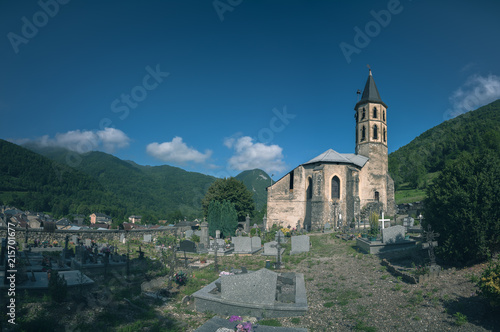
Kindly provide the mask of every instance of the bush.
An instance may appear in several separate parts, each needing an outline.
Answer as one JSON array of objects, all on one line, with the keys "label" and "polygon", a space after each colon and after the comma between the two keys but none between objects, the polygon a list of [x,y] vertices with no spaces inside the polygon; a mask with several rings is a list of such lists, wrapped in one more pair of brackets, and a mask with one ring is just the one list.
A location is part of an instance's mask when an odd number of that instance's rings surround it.
[{"label": "bush", "polygon": [[196,243],[199,243],[200,241],[200,237],[197,235],[193,234],[191,237],[191,240]]},{"label": "bush", "polygon": [[51,271],[50,272],[50,277],[48,285],[48,291],[53,301],[60,303],[61,302],[66,299],[67,291],[67,283],[64,277],[64,276],[59,275],[58,271],[53,270]]},{"label": "bush", "polygon": [[496,307],[500,306],[500,259],[495,262],[491,262],[488,266],[483,272],[478,284],[479,289],[481,294],[485,297],[490,300],[490,304]]},{"label": "bush", "polygon": [[434,232],[439,232],[439,245],[436,249],[436,255],[449,262],[461,265],[467,265],[486,260],[500,247],[500,188],[500,158],[494,153],[485,153],[481,155],[472,155],[464,152],[457,160],[446,167],[441,174],[428,189],[425,204],[425,218],[422,222],[425,230],[430,223]]},{"label": "bush", "polygon": [[188,280],[188,278],[186,274],[182,271],[180,271],[174,275],[175,281],[177,284],[181,286],[186,284]]},{"label": "bush", "polygon": [[380,233],[379,226],[379,216],[376,212],[372,212],[369,218],[370,228],[370,235],[375,236],[376,236]]}]

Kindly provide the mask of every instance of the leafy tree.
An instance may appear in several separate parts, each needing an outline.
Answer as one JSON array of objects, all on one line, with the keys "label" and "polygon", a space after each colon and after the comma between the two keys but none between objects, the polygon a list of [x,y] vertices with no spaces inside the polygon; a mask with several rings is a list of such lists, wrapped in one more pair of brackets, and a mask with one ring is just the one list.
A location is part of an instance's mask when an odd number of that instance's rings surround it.
[{"label": "leafy tree", "polygon": [[439,244],[436,253],[441,257],[449,262],[461,264],[469,264],[486,259],[500,247],[500,184],[500,159],[497,152],[490,150],[485,150],[481,155],[464,152],[457,160],[446,167],[441,174],[427,190],[427,198],[425,202],[425,218],[422,226],[426,228],[429,223],[435,232],[440,233]]},{"label": "leafy tree", "polygon": [[215,236],[215,231],[220,230],[223,237],[228,237],[233,235],[238,225],[236,208],[234,206],[231,202],[225,200],[221,202],[217,201],[212,201],[210,205],[209,205],[207,221],[209,225],[209,233],[211,236]]},{"label": "leafy tree", "polygon": [[231,177],[232,178],[217,179],[209,188],[202,202],[202,204],[205,216],[208,216],[209,205],[213,201],[217,201],[221,202],[226,200],[234,204],[237,214],[238,221],[244,221],[247,214],[252,215],[255,208],[255,204],[253,200],[252,194],[246,187],[243,182]]}]

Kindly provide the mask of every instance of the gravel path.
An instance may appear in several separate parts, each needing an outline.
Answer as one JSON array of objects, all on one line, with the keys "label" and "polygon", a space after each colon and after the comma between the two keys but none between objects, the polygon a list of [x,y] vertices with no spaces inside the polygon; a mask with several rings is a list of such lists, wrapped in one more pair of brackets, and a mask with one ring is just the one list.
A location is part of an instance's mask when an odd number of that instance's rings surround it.
[{"label": "gravel path", "polygon": [[[491,311],[485,300],[476,294],[478,288],[470,281],[472,275],[479,276],[484,266],[479,265],[472,268],[460,270],[449,270],[438,278],[423,284],[406,284],[387,272],[379,257],[357,253],[354,247],[355,241],[345,241],[335,238],[331,235],[314,235],[310,237],[313,244],[311,252],[302,256],[303,260],[297,263],[288,262],[286,271],[304,273],[306,285],[309,309],[306,316],[278,318],[283,327],[305,327],[313,331],[500,331],[500,313]],[[190,318],[201,323],[209,319],[200,314],[195,318],[191,313]],[[292,256],[289,260],[301,260]],[[175,317],[183,321],[183,317]]]}]

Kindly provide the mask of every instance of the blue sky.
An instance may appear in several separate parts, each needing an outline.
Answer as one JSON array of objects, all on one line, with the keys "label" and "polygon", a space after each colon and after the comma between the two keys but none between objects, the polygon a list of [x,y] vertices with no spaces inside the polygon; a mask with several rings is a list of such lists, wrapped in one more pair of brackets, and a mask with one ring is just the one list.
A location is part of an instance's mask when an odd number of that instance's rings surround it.
[{"label": "blue sky", "polygon": [[277,179],[290,170],[331,148],[341,153],[354,153],[354,106],[357,100],[356,90],[364,88],[370,65],[382,99],[387,105],[389,152],[397,150],[425,131],[452,117],[500,98],[500,19],[500,1],[488,1],[267,1],[249,0],[107,1],[55,0],[25,1],[5,0],[0,3],[0,137],[17,143],[34,142],[47,146],[62,146],[80,152],[99,150],[145,165],[170,165],[220,177],[233,176],[246,169],[262,168]]}]

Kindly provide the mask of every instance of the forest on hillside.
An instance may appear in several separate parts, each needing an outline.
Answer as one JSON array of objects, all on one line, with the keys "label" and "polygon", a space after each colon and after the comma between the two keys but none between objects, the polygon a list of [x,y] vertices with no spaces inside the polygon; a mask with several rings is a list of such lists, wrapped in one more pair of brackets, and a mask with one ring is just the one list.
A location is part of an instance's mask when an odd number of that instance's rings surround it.
[{"label": "forest on hillside", "polygon": [[497,101],[444,122],[420,135],[411,142],[389,155],[389,171],[395,182],[396,190],[400,189],[404,186],[406,188],[422,189],[427,187],[432,178],[431,174],[442,171],[445,166],[457,159],[462,152],[477,153],[487,150],[493,153],[500,153],[500,100]]}]

